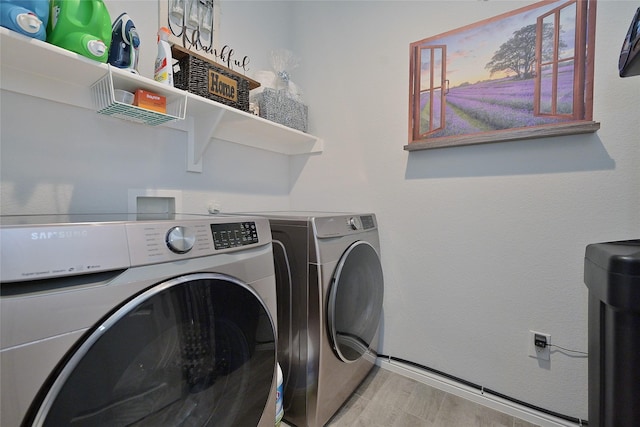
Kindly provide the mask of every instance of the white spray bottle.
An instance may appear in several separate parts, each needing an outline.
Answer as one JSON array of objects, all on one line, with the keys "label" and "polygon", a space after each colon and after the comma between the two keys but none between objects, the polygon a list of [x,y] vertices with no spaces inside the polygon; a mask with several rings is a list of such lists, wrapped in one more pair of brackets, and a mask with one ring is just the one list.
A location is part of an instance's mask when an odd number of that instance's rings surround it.
[{"label": "white spray bottle", "polygon": [[154,80],[168,85],[173,86],[173,68],[170,44],[168,43],[169,30],[165,27],[161,27],[158,33],[158,52],[155,64]]}]

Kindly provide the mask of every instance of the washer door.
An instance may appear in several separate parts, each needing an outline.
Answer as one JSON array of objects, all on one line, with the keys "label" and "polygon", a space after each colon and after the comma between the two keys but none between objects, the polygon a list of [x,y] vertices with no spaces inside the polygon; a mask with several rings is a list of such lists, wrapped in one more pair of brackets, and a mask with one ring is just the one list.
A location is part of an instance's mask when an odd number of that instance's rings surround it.
[{"label": "washer door", "polygon": [[377,332],[381,316],[384,290],[383,277],[381,264],[377,251],[368,243],[361,240],[352,244],[341,257],[334,274],[329,294],[328,308],[327,312],[329,333],[332,345],[338,357],[345,362],[354,362],[364,355],[368,350]]},{"label": "washer door", "polygon": [[[90,333],[63,364],[47,390],[39,407],[34,410],[34,426],[222,426],[257,425],[265,408],[272,387],[275,362],[275,331],[272,320],[262,300],[250,287],[231,277],[218,274],[203,273],[184,276],[157,285],[140,294],[116,310]],[[265,339],[264,328],[270,331]],[[256,335],[260,329],[259,343]]]}]

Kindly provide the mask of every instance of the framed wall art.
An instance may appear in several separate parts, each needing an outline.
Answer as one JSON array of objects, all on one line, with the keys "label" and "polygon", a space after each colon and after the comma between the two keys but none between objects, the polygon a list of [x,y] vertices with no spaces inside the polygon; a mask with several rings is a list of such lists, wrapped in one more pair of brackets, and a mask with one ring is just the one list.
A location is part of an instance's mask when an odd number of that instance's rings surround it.
[{"label": "framed wall art", "polygon": [[451,31],[415,42],[410,44],[409,143],[404,149],[409,151],[445,147],[594,132],[599,129],[599,123],[593,121],[593,61],[596,0],[546,0]]}]

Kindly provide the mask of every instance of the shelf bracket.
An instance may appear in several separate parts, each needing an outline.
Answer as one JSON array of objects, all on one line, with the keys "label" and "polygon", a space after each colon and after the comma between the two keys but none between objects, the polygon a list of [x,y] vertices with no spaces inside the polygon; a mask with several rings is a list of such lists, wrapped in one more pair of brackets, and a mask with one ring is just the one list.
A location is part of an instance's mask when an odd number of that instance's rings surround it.
[{"label": "shelf bracket", "polygon": [[226,111],[221,109],[213,114],[206,117],[186,117],[187,127],[187,171],[191,172],[202,173],[203,169],[202,158],[209,146],[214,133]]}]

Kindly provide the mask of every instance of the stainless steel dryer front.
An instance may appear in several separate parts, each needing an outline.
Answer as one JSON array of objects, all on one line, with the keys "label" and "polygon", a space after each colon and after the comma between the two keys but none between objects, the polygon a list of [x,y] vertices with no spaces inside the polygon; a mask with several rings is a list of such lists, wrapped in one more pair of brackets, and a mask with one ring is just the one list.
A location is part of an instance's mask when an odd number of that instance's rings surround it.
[{"label": "stainless steel dryer front", "polygon": [[378,330],[381,317],[384,290],[377,223],[375,214],[354,214],[315,212],[264,212],[259,214],[269,218],[272,232],[278,297],[278,319],[279,337],[278,360],[283,370],[284,382],[284,420],[299,427],[316,427],[324,425],[344,403],[366,376],[375,363],[378,341]]},{"label": "stainless steel dryer front", "polygon": [[1,217],[0,237],[2,248],[0,315],[1,426],[111,426],[273,426],[275,418],[276,317],[276,294],[270,229],[267,219],[257,217],[187,216],[136,219],[130,216],[79,215],[55,216]]}]

